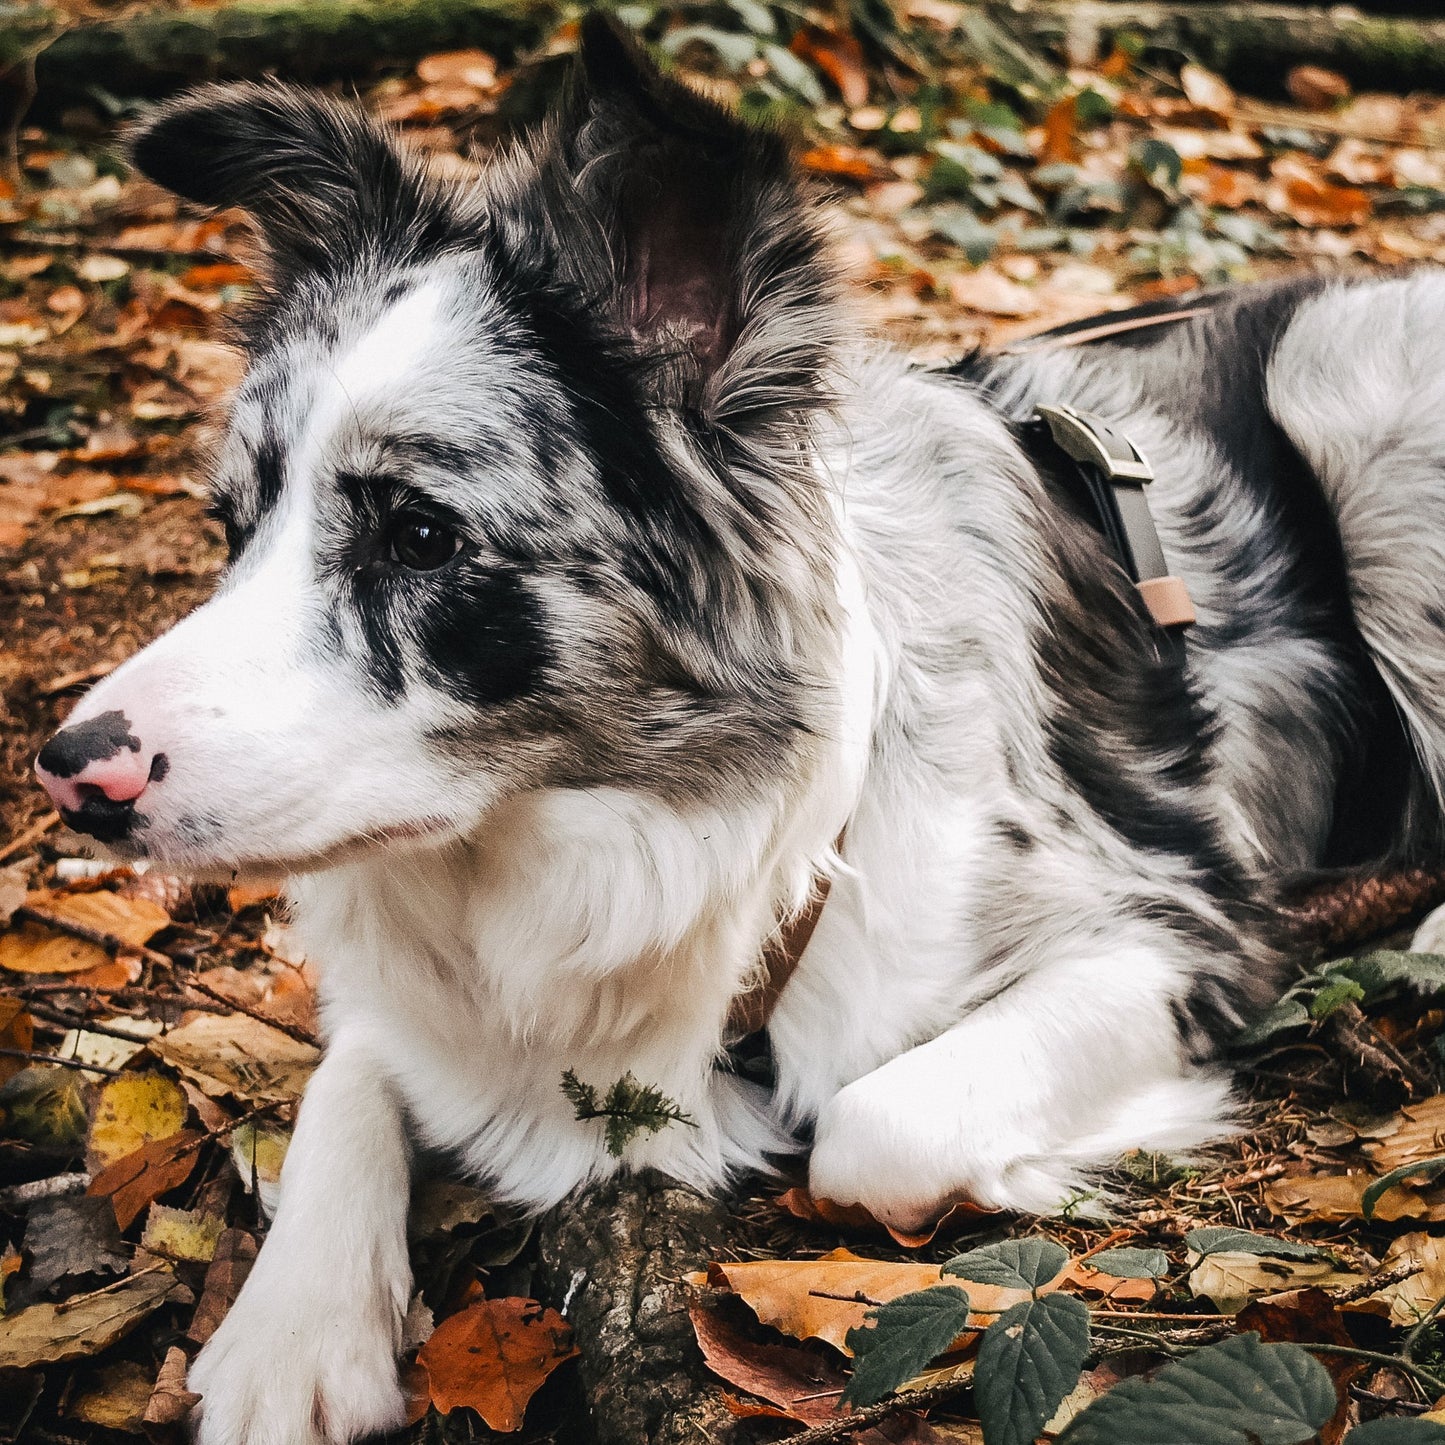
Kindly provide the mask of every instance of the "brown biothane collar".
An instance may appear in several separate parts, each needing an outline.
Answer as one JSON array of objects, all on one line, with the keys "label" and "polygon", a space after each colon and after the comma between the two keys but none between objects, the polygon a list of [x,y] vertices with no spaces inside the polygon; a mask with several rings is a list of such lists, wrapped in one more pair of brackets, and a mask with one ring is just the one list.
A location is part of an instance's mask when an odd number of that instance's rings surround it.
[{"label": "brown biothane collar", "polygon": [[818,924],[831,889],[831,875],[820,871],[814,877],[808,901],[802,910],[785,921],[763,946],[761,977],[748,991],[734,998],[728,1017],[726,1035],[731,1042],[766,1029],[782,991],[793,976]]}]

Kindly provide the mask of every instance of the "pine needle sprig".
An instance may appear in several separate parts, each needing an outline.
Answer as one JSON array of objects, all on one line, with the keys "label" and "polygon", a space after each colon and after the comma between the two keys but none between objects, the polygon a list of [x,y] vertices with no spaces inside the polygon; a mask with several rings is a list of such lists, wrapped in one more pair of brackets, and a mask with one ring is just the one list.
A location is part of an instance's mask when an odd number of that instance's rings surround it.
[{"label": "pine needle sprig", "polygon": [[630,1071],[614,1082],[600,1101],[595,1086],[582,1082],[571,1068],[563,1073],[561,1089],[572,1105],[577,1120],[606,1119],[605,1142],[608,1153],[620,1158],[626,1148],[640,1133],[657,1133],[672,1122],[697,1127],[696,1121],[654,1086],[641,1084]]}]

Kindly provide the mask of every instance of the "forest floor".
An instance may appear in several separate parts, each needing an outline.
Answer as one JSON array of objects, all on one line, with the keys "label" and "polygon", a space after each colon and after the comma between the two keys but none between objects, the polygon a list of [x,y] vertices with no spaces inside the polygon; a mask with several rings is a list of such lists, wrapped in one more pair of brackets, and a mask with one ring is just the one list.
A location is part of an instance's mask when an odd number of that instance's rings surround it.
[{"label": "forest floor", "polygon": [[[195,215],[126,170],[104,108],[79,106],[19,132],[16,174],[0,183],[0,1075],[0,1442],[169,1438],[185,1406],[182,1364],[218,1320],[264,1227],[253,1193],[275,1173],[295,1099],[317,1054],[310,967],[288,941],[282,904],[270,890],[223,889],[91,865],[28,776],[34,752],[83,690],[206,597],[225,557],[219,530],[205,515],[206,448],[238,370],[222,329],[249,282],[245,218]],[[889,64],[848,33],[810,24],[780,43],[763,6],[737,5],[742,25],[669,39],[678,61],[742,103],[797,127],[805,166],[832,187],[841,245],[884,335],[931,360],[1130,304],[1231,281],[1445,260],[1445,99],[1351,93],[1337,75],[1292,76],[1290,103],[1249,101],[1199,67],[1161,68],[1121,49],[1073,71],[1036,58]],[[938,1264],[980,1242],[1047,1234],[1067,1255],[1047,1283],[1089,1304],[1096,1347],[1052,1431],[1120,1378],[1241,1329],[1316,1347],[1338,1395],[1326,1442],[1375,1417],[1445,1416],[1441,1340],[1405,1332],[1445,1293],[1445,1188],[1432,1188],[1445,1131],[1438,1039],[1445,1019],[1399,962],[1318,975],[1247,1064],[1254,1130],[1200,1161],[1130,1158],[1111,1180],[1111,1218],[1024,1221],[964,1210],[927,1242],[903,1242],[774,1184],[738,1198],[729,1250],[698,1293],[742,1299],[700,1315],[704,1350],[743,1425],[763,1440],[834,1421],[849,1332],[878,1301],[939,1282]],[[417,1412],[440,1400],[478,1437],[526,1418],[521,1439],[572,1441],[565,1328],[533,1307],[529,1230],[464,1188],[432,1183],[417,1228]],[[453,178],[470,175],[530,101],[527,87],[481,52],[458,52],[367,85],[362,97]],[[927,1381],[939,1395],[927,1423],[913,1411],[853,1437],[860,1440],[982,1440],[979,1402],[964,1387],[979,1345],[963,1337]],[[429,1331],[438,1320],[498,1321],[507,1310],[542,1349],[534,1363],[458,1380],[455,1339]],[[1099,1273],[1082,1257],[1118,1247],[1164,1253],[1133,1276]],[[911,19],[926,32],[953,27],[961,7],[914,0]],[[569,48],[566,29],[522,68],[524,81]],[[1387,1067],[1362,1066],[1337,1045],[1382,1047]],[[1252,1232],[1204,1249],[1196,1232],[1221,1225]],[[1370,1183],[1403,1170],[1376,1202]]]}]

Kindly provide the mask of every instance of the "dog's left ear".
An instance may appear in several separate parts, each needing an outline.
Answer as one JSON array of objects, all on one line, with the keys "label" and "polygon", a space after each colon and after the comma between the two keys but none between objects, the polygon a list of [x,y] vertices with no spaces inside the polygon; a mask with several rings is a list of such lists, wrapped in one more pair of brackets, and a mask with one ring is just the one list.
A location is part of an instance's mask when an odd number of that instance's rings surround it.
[{"label": "dog's left ear", "polygon": [[580,65],[554,139],[552,156],[603,233],[592,259],[619,323],[644,349],[676,360],[687,392],[718,420],[739,424],[742,412],[805,403],[819,387],[823,354],[831,335],[835,285],[813,201],[802,191],[787,144],[774,132],[746,125],[721,106],[659,72],[632,39],[595,10],[583,21]]}]

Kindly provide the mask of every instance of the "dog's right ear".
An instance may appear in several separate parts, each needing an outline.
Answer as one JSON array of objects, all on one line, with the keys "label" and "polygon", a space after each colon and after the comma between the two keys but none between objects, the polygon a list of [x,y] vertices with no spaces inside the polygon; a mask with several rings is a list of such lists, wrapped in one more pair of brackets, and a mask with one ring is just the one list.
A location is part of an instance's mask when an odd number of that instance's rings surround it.
[{"label": "dog's right ear", "polygon": [[130,132],[128,150],[141,173],[185,198],[210,207],[240,206],[253,214],[269,249],[278,259],[322,270],[335,270],[361,248],[414,252],[442,239],[451,222],[450,207],[416,162],[400,150],[388,130],[356,107],[339,104],[317,92],[278,83],[239,83],[202,86],[159,108]]}]

